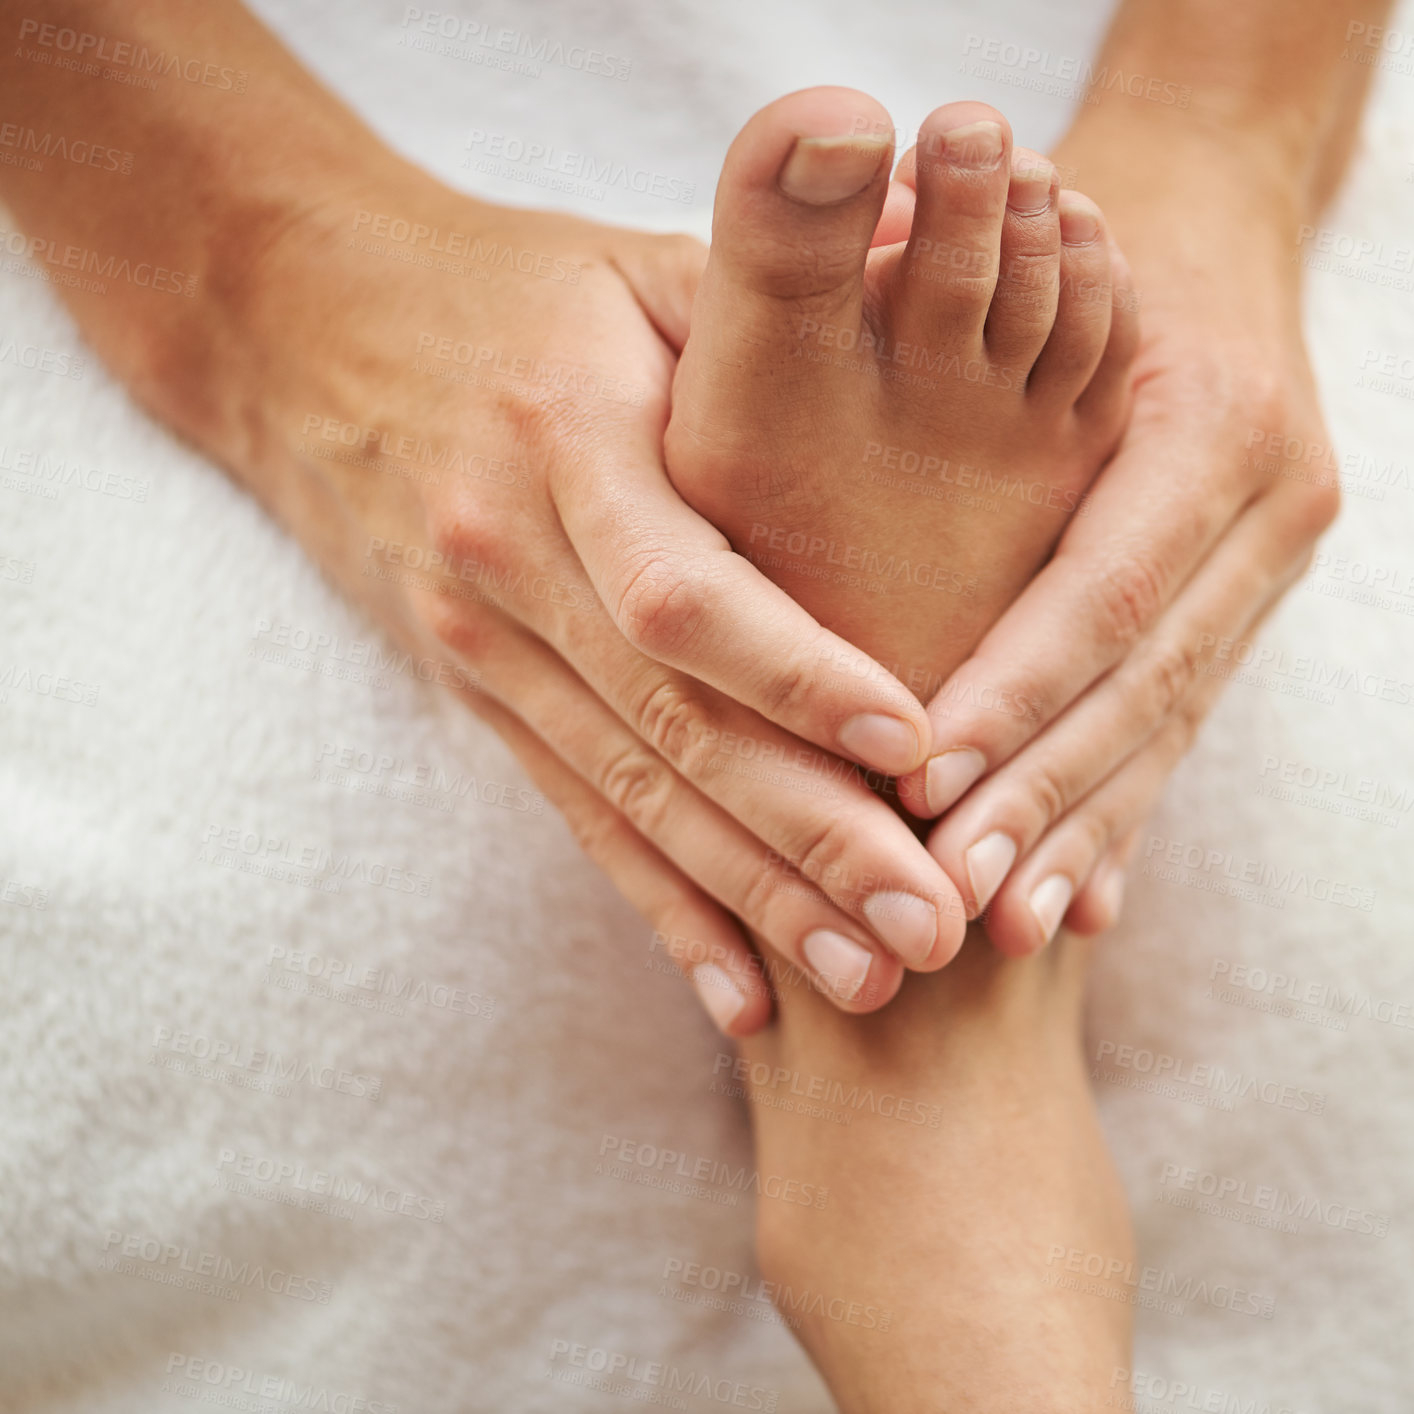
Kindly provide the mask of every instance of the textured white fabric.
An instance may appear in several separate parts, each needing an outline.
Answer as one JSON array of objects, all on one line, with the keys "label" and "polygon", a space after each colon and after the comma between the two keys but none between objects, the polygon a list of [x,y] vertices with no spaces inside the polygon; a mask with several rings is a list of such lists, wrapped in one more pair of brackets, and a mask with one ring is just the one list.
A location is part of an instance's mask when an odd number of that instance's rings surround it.
[{"label": "textured white fabric", "polygon": [[[646,929],[588,863],[494,737],[417,682],[416,665],[368,666],[387,647],[241,491],[140,413],[90,355],[50,292],[7,256],[0,288],[0,946],[7,982],[0,1047],[0,1408],[59,1414],[168,1414],[193,1408],[192,1387],[237,1409],[612,1411],[625,1396],[546,1379],[558,1342],[578,1342],[714,1382],[678,1407],[828,1410],[828,1396],[760,1301],[735,1314],[674,1298],[673,1261],[751,1273],[751,1200],[720,1184],[705,1198],[620,1181],[600,1151],[620,1139],[747,1166],[745,1116],[709,1089],[717,1039],[678,977],[652,967]],[[1407,369],[1373,382],[1381,357],[1414,347],[1410,263],[1414,90],[1408,70],[1384,72],[1329,242],[1375,246],[1310,277],[1309,325],[1324,401],[1356,491],[1308,583],[1280,612],[1261,642],[1283,658],[1232,689],[1149,832],[1150,866],[1198,852],[1198,866],[1135,880],[1125,925],[1105,950],[1091,1023],[1101,1103],[1136,1206],[1143,1263],[1131,1289],[1185,1302],[1183,1314],[1139,1310],[1139,1408],[1388,1412],[1408,1408],[1407,1320],[1414,1296],[1408,1215],[1414,1003],[1409,862],[1414,382]],[[448,181],[502,200],[705,234],[715,172],[729,137],[757,105],[802,84],[842,81],[876,93],[906,128],[939,102],[970,94],[1004,106],[1023,141],[1043,148],[1064,126],[1075,66],[1097,44],[1105,7],[684,3],[485,4],[467,18],[556,46],[532,74],[414,48],[394,0],[262,0],[259,8],[300,56],[398,146]],[[648,174],[567,192],[511,152],[515,138]],[[252,860],[314,863],[330,892],[231,866]],[[1290,977],[1275,998],[1260,975],[1210,993],[1213,971],[1247,964]],[[577,43],[629,62],[625,80],[577,70]],[[1266,871],[1258,902],[1210,886]],[[1317,783],[1291,801],[1262,793],[1285,776]],[[1221,1182],[1235,1220],[1193,1207]],[[1371,796],[1378,820],[1333,811]],[[360,752],[397,763],[360,772]]]}]

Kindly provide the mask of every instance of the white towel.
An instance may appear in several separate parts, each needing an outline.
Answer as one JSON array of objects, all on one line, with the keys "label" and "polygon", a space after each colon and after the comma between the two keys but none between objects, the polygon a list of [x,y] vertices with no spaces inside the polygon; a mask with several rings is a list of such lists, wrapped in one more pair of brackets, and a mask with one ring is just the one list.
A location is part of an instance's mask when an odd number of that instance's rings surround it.
[{"label": "white towel", "polygon": [[[681,982],[492,734],[428,690],[245,494],[135,409],[84,346],[52,295],[8,254],[0,280],[0,943],[9,993],[0,1040],[0,1407],[54,1414],[173,1414],[200,1400],[265,1411],[619,1410],[654,1361],[690,1390],[680,1407],[826,1411],[830,1399],[762,1300],[719,1301],[711,1286],[752,1277],[750,1199],[728,1175],[701,1194],[636,1183],[645,1145],[750,1170],[745,1115],[710,1087],[721,1045]],[[1311,272],[1309,325],[1322,391],[1354,492],[1318,566],[1261,639],[1280,659],[1230,691],[1147,836],[1148,867],[1100,964],[1091,1038],[1106,1121],[1137,1209],[1143,1269],[1123,1275],[1144,1305],[1134,1366],[1141,1410],[1400,1411],[1409,1405],[1399,1322],[1414,1306],[1409,1220],[1414,963],[1410,956],[1411,654],[1414,382],[1396,355],[1414,346],[1410,262],[1414,89],[1397,53],[1381,76],[1347,194],[1297,256],[1329,244],[1334,268]],[[751,110],[794,86],[843,81],[876,93],[906,128],[941,100],[976,95],[999,103],[1031,146],[1054,140],[1106,16],[1042,5],[752,5],[489,3],[462,17],[524,37],[517,71],[475,46],[441,54],[411,47],[402,4],[262,0],[266,21],[389,139],[450,183],[512,202],[703,234],[721,152]],[[514,142],[536,142],[647,175],[563,189]],[[1213,886],[1261,876],[1247,899]]]}]

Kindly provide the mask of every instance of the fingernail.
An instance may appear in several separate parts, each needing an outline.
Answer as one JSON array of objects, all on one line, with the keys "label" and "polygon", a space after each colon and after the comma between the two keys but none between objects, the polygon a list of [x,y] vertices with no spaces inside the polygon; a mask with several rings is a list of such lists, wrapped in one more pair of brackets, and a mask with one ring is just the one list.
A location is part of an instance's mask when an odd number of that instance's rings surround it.
[{"label": "fingernail", "polygon": [[891,775],[903,774],[912,768],[919,755],[921,744],[917,731],[909,722],[880,714],[861,714],[846,720],[838,734],[838,742],[845,752],[867,765]]},{"label": "fingernail", "polygon": [[1049,209],[1055,172],[1049,163],[1013,169],[1008,190],[1007,205],[1013,211],[1020,214],[1037,214]]},{"label": "fingernail", "polygon": [[978,914],[986,908],[1014,862],[1017,854],[1017,845],[1009,836],[1001,832],[992,832],[966,850],[965,862]]},{"label": "fingernail", "polygon": [[779,174],[778,184],[782,192],[793,200],[813,205],[835,204],[859,194],[873,181],[892,149],[891,138],[859,135],[824,138],[798,138]]},{"label": "fingernail", "polygon": [[918,967],[926,963],[933,950],[937,937],[937,920],[935,908],[923,898],[901,891],[881,891],[868,898],[863,905],[863,912],[874,931],[908,967]]},{"label": "fingernail", "polygon": [[724,1034],[729,1034],[728,1028],[746,1004],[746,998],[723,969],[714,963],[701,963],[691,971],[691,982],[701,1002],[714,1022]]},{"label": "fingernail", "polygon": [[1031,892],[1029,906],[1041,929],[1045,944],[1049,943],[1058,929],[1073,896],[1074,888],[1070,879],[1063,875],[1057,874],[1048,877]]},{"label": "fingernail", "polygon": [[1059,213],[1059,219],[1062,242],[1071,245],[1083,245],[1095,240],[1100,232],[1100,222],[1094,208],[1087,202],[1083,204],[1072,195],[1063,200]]},{"label": "fingernail", "polygon": [[986,771],[986,758],[974,748],[961,748],[948,751],[930,759],[927,765],[925,779],[925,792],[927,807],[932,815],[939,815],[957,801]]},{"label": "fingernail", "polygon": [[1004,147],[1003,131],[997,122],[987,120],[964,125],[942,133],[942,155],[949,162],[959,167],[982,169],[994,166],[1001,157]]},{"label": "fingernail", "polygon": [[823,927],[808,934],[803,943],[804,954],[811,967],[835,995],[846,1001],[856,998],[864,986],[872,961],[872,954],[850,938]]},{"label": "fingernail", "polygon": [[1126,871],[1123,865],[1116,863],[1109,866],[1107,875],[1097,887],[1097,899],[1108,915],[1110,927],[1118,920],[1122,907],[1126,883]]}]

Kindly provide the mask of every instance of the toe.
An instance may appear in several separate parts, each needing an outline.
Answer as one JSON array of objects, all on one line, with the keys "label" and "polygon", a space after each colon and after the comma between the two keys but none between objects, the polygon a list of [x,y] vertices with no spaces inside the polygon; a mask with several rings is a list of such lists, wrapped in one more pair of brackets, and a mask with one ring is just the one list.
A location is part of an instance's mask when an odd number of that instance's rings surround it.
[{"label": "toe", "polygon": [[1099,435],[1105,438],[1107,428],[1116,436],[1126,421],[1129,410],[1134,361],[1139,347],[1139,300],[1126,259],[1116,245],[1111,244],[1109,250],[1111,278],[1113,290],[1111,319],[1108,338],[1097,369],[1077,403],[1078,414],[1100,427]]},{"label": "toe", "polygon": [[1011,136],[1006,120],[994,109],[978,102],[948,104],[929,115],[920,129],[913,176],[917,194],[912,233],[896,272],[890,298],[892,327],[898,336],[913,339],[932,349],[981,355],[986,316],[997,280],[1002,227],[1009,185]]},{"label": "toe", "polygon": [[985,326],[986,349],[994,364],[1017,372],[1016,385],[1024,388],[1031,368],[1052,330],[1057,310],[1061,242],[1058,215],[1059,178],[1055,167],[1045,158],[1024,148],[1014,151],[1001,238],[998,278]]},{"label": "toe", "polygon": [[1049,400],[1075,402],[1097,370],[1110,332],[1112,295],[1108,241],[1102,214],[1094,202],[1074,191],[1062,190],[1059,197],[1060,260],[1058,300],[1054,327],[1032,370],[1027,392]]},{"label": "toe", "polygon": [[806,317],[859,325],[866,259],[888,188],[892,151],[892,123],[886,110],[867,95],[842,88],[817,88],[792,94],[764,108],[749,121],[728,151],[717,190],[710,255],[702,296],[719,325],[740,327],[750,337],[763,319],[776,330],[798,329]]}]

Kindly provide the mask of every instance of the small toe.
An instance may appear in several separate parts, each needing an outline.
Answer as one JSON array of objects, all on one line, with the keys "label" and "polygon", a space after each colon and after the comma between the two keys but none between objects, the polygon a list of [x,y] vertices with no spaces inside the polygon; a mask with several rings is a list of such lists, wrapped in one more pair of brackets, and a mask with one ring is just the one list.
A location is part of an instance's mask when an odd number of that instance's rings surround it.
[{"label": "small toe", "polygon": [[1041,155],[1023,148],[1014,150],[1005,214],[1002,227],[998,277],[985,327],[986,348],[994,365],[1016,371],[1016,385],[1024,389],[1030,370],[1052,332],[1057,311],[1061,241],[1058,216],[1059,177],[1054,165]]},{"label": "small toe", "polygon": [[1095,203],[1077,192],[1062,190],[1058,202],[1060,236],[1059,285],[1054,326],[1032,369],[1027,391],[1037,397],[1074,403],[1097,370],[1110,332],[1112,294],[1109,246],[1103,215]]}]

